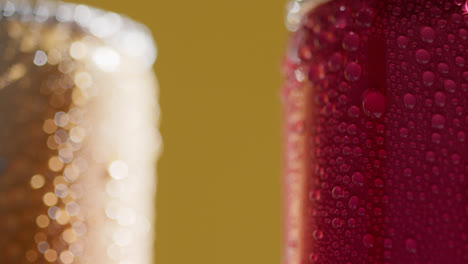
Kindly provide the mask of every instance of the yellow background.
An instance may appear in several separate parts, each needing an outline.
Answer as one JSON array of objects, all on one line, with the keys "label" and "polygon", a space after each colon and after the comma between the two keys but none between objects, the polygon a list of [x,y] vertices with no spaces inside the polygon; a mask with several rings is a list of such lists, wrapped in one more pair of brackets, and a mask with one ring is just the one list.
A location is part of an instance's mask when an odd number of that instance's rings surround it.
[{"label": "yellow background", "polygon": [[158,165],[159,177],[157,200],[157,239],[155,247],[157,264],[280,264],[280,147],[280,102],[279,97],[281,56],[287,34],[283,24],[284,0],[237,0],[233,1],[199,0],[76,0],[80,2],[125,14],[145,24],[152,30],[159,47],[159,54],[155,67],[160,83],[160,101],[163,114],[161,128],[165,146],[163,155]]}]

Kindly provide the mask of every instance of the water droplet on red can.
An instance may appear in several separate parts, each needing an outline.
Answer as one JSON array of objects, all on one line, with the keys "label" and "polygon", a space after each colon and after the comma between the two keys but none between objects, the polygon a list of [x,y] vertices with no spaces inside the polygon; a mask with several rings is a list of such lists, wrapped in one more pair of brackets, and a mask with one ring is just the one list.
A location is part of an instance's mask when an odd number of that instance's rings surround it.
[{"label": "water droplet on red can", "polygon": [[358,35],[357,34],[353,32],[349,32],[344,38],[343,41],[343,48],[348,51],[356,51],[359,47],[360,43],[360,39]]},{"label": "water droplet on red can", "polygon": [[451,93],[455,93],[457,84],[453,81],[454,80],[448,79],[444,81],[444,86],[445,90]]},{"label": "water droplet on red can", "polygon": [[407,238],[405,242],[406,250],[411,253],[416,253],[417,251],[417,244],[416,240],[415,240],[411,238]]},{"label": "water droplet on red can", "polygon": [[356,106],[352,105],[354,106],[351,106],[348,110],[348,116],[352,118],[358,118],[360,114],[360,109]]},{"label": "water droplet on red can", "polygon": [[357,13],[356,18],[356,23],[362,27],[370,27],[374,18],[375,14],[373,9],[367,7],[362,9]]},{"label": "water droplet on red can", "polygon": [[331,71],[335,72],[341,69],[343,62],[343,57],[339,52],[335,53],[331,56],[329,61],[328,64]]},{"label": "water droplet on red can", "polygon": [[422,76],[423,84],[427,87],[429,87],[433,85],[435,80],[435,74],[431,71],[425,71]]},{"label": "water droplet on red can", "polygon": [[313,233],[313,237],[317,240],[319,240],[323,238],[323,231],[319,229],[315,230]]},{"label": "water droplet on red can", "polygon": [[359,64],[354,62],[349,62],[351,63],[348,63],[345,69],[345,78],[349,81],[354,82],[359,80],[361,76],[362,73],[362,69],[360,65]]},{"label": "water droplet on red can", "polygon": [[413,109],[415,107],[416,103],[416,97],[412,94],[409,93],[405,94],[403,99],[405,106],[409,109]]},{"label": "water droplet on red can", "polygon": [[435,93],[434,97],[434,101],[437,106],[444,107],[446,103],[446,96],[443,92],[439,91]]},{"label": "water droplet on red can", "polygon": [[363,98],[363,109],[366,114],[370,117],[375,118],[382,118],[385,112],[386,108],[386,96],[381,93],[377,91],[371,91],[369,90],[364,93]]},{"label": "water droplet on red can", "polygon": [[407,48],[407,47],[409,43],[409,41],[407,37],[405,36],[399,36],[397,39],[397,43],[400,48],[403,49]]},{"label": "water droplet on red can", "polygon": [[373,236],[371,234],[368,234],[364,235],[363,239],[363,243],[365,247],[370,248],[374,247],[375,240]]},{"label": "water droplet on red can", "polygon": [[359,204],[359,198],[356,196],[352,196],[349,201],[348,204],[349,208],[352,210],[356,210]]},{"label": "water droplet on red can", "polygon": [[359,172],[355,172],[352,176],[352,182],[357,185],[359,186],[363,186],[364,184],[364,176]]},{"label": "water droplet on red can", "polygon": [[466,1],[462,6],[462,10],[464,13],[468,13],[468,1]]},{"label": "water droplet on red can", "polygon": [[421,64],[426,64],[430,62],[431,56],[427,50],[423,49],[420,49],[416,51],[415,56],[417,62]]},{"label": "water droplet on red can", "polygon": [[439,129],[443,129],[445,125],[445,117],[439,114],[434,114],[432,117],[432,127],[435,128]]},{"label": "water droplet on red can", "polygon": [[340,228],[342,226],[342,222],[341,219],[337,218],[334,218],[332,221],[332,227],[336,229]]},{"label": "water droplet on red can", "polygon": [[343,189],[339,186],[335,186],[332,191],[332,195],[334,199],[339,199],[343,197]]},{"label": "water droplet on red can", "polygon": [[426,26],[422,28],[420,33],[421,35],[421,39],[425,42],[430,43],[434,42],[435,37],[436,33],[435,33],[434,29],[428,26]]}]

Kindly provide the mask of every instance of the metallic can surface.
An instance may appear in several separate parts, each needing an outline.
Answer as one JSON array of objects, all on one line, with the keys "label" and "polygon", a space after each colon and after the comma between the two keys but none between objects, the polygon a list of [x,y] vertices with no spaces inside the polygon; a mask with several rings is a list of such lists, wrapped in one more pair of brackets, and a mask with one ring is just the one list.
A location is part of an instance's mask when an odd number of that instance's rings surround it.
[{"label": "metallic can surface", "polygon": [[285,165],[284,169],[285,219],[284,263],[468,263],[468,189],[466,176],[468,172],[468,149],[466,141],[468,130],[468,66],[465,60],[468,54],[468,18],[465,1],[357,1],[335,0],[319,4],[304,13],[291,38],[284,64],[285,85],[283,90]]},{"label": "metallic can surface", "polygon": [[151,35],[143,26],[119,15],[79,5],[42,1],[1,1],[0,35],[2,52],[0,67],[0,218],[0,264],[25,263],[131,263],[152,264],[155,179],[154,163],[158,153],[160,142],[157,126],[159,111],[156,99],[156,80],[151,68],[156,52]]}]

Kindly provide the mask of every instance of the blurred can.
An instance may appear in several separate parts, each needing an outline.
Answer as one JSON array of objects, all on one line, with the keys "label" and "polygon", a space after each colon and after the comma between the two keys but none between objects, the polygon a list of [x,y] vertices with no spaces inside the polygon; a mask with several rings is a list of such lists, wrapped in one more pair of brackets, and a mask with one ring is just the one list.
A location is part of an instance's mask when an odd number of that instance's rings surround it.
[{"label": "blurred can", "polygon": [[0,264],[36,263],[91,264],[95,263],[152,264],[155,181],[155,161],[159,152],[160,140],[157,128],[159,109],[157,102],[157,84],[152,68],[157,53],[150,32],[143,26],[117,14],[83,6],[50,1],[0,1],[0,109],[0,244]]}]

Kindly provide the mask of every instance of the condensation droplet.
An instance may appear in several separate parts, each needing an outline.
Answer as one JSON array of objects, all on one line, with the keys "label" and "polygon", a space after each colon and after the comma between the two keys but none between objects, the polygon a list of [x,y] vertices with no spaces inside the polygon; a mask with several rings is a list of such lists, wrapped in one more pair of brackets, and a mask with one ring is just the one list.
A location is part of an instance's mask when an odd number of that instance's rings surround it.
[{"label": "condensation droplet", "polygon": [[77,236],[74,230],[72,229],[66,229],[62,234],[62,239],[69,244],[72,244],[77,238]]},{"label": "condensation droplet", "polygon": [[359,186],[363,186],[364,184],[364,178],[363,174],[362,174],[359,172],[355,172],[352,176],[352,182],[357,185]]},{"label": "condensation droplet", "polygon": [[429,152],[426,152],[426,161],[433,163],[435,161],[436,157],[436,156],[435,152],[431,151],[427,151]]},{"label": "condensation droplet", "polygon": [[351,63],[348,63],[345,69],[345,77],[348,81],[355,82],[359,80],[361,78],[362,70],[361,66],[357,63],[353,62],[349,62]]},{"label": "condensation droplet", "polygon": [[412,173],[412,169],[410,168],[405,168],[403,171],[403,175],[406,177],[411,177],[413,172]]},{"label": "condensation droplet", "polygon": [[399,48],[403,49],[407,48],[409,41],[407,37],[403,36],[399,36],[397,39],[397,43],[399,47]]},{"label": "condensation droplet", "polygon": [[313,237],[317,240],[319,240],[323,238],[323,231],[319,229],[315,230],[313,233]]},{"label": "condensation droplet", "polygon": [[431,135],[431,139],[433,143],[440,144],[441,140],[441,135],[438,133],[434,133]]},{"label": "condensation droplet", "polygon": [[455,5],[459,6],[463,5],[466,1],[467,0],[455,0],[453,1]]},{"label": "condensation droplet", "polygon": [[445,121],[445,117],[440,114],[434,114],[432,117],[432,126],[433,128],[442,129],[444,128],[446,120]]},{"label": "condensation droplet", "polygon": [[310,255],[309,259],[311,263],[315,263],[317,262],[319,258],[318,254],[314,253],[310,254]]},{"label": "condensation droplet", "polygon": [[449,92],[451,93],[455,93],[457,84],[452,80],[448,79],[444,81],[444,89]]},{"label": "condensation droplet", "polygon": [[426,64],[430,62],[431,56],[427,50],[423,49],[420,49],[415,52],[416,61],[421,64]]},{"label": "condensation droplet", "polygon": [[43,215],[39,215],[36,219],[36,224],[41,228],[45,228],[49,225],[50,221],[48,217],[49,216]]},{"label": "condensation droplet", "polygon": [[413,95],[409,93],[408,93],[404,95],[403,99],[405,106],[409,109],[413,109],[415,107],[416,103],[416,97]]},{"label": "condensation droplet", "polygon": [[348,204],[349,208],[352,210],[356,210],[359,204],[359,198],[356,196],[352,196],[349,201]]},{"label": "condensation droplet", "polygon": [[30,184],[33,189],[38,189],[42,188],[45,184],[45,179],[43,175],[37,174],[32,177],[30,181]]},{"label": "condensation droplet", "polygon": [[374,10],[368,7],[364,7],[366,8],[363,8],[358,12],[356,16],[356,23],[362,27],[366,27],[367,28],[371,26],[374,19],[375,14]]},{"label": "condensation droplet", "polygon": [[439,73],[446,74],[450,71],[450,69],[448,65],[449,64],[444,63],[440,63],[437,65],[437,69]]},{"label": "condensation droplet", "polygon": [[435,32],[433,28],[426,26],[422,28],[420,34],[421,32],[421,38],[424,42],[429,43],[430,43],[434,42],[436,33]]},{"label": "condensation droplet", "polygon": [[87,49],[86,45],[82,42],[77,41],[77,42],[72,43],[71,47],[69,52],[71,57],[78,60],[84,58],[87,54]]},{"label": "condensation droplet", "polygon": [[47,250],[44,254],[44,258],[49,262],[55,262],[57,259],[57,253],[54,249],[51,249]]},{"label": "condensation droplet", "polygon": [[332,190],[332,195],[334,199],[339,199],[343,197],[344,189],[339,186],[335,186]]},{"label": "condensation droplet", "polygon": [[451,155],[452,164],[456,165],[460,164],[461,158],[462,157],[458,154],[456,153]]},{"label": "condensation droplet", "polygon": [[382,118],[385,112],[386,108],[386,96],[379,92],[369,90],[364,93],[363,98],[363,107],[364,111],[369,117],[376,118]]},{"label": "condensation droplet", "polygon": [[462,131],[459,131],[457,134],[457,139],[461,142],[465,142],[466,138],[466,133]]},{"label": "condensation droplet", "polygon": [[416,253],[417,251],[417,244],[416,240],[415,240],[411,238],[407,238],[405,241],[406,250],[411,253]]},{"label": "condensation droplet", "polygon": [[106,72],[112,72],[116,70],[120,65],[121,58],[120,57],[119,53],[113,49],[108,47],[97,48],[96,50],[93,54],[92,58],[96,65],[102,70]]},{"label": "condensation droplet", "polygon": [[404,128],[400,128],[399,132],[401,137],[406,138],[408,137],[409,133],[409,132],[408,128],[402,127]]},{"label": "condensation droplet", "polygon": [[123,161],[119,160],[112,162],[108,169],[110,176],[115,179],[119,179],[118,180],[126,178],[128,175],[128,168],[127,164]]},{"label": "condensation droplet", "polygon": [[369,248],[373,248],[374,246],[375,240],[373,236],[374,235],[369,234],[365,234],[367,235],[364,235],[363,239],[363,243],[365,247]]},{"label": "condensation droplet", "polygon": [[67,250],[60,253],[60,259],[63,264],[72,264],[74,261],[74,257],[72,253],[69,251]]},{"label": "condensation droplet", "polygon": [[41,241],[43,242],[38,243],[38,248],[39,252],[44,253],[48,250],[50,249],[50,248],[49,244],[45,241]]},{"label": "condensation droplet", "polygon": [[58,197],[53,193],[52,192],[48,192],[43,196],[43,200],[44,204],[50,207],[56,205],[58,201]]},{"label": "condensation droplet", "polygon": [[35,65],[40,66],[42,66],[46,64],[47,62],[47,54],[44,52],[40,50],[39,49],[36,53],[33,61]]},{"label": "condensation droplet", "polygon": [[344,37],[343,44],[343,48],[348,51],[354,51],[358,50],[360,44],[360,40],[359,36],[355,33],[354,32],[350,32]]},{"label": "condensation droplet", "polygon": [[431,71],[425,71],[422,76],[423,84],[427,87],[429,87],[433,85],[435,80],[435,74]]},{"label": "condensation droplet", "polygon": [[58,184],[55,188],[55,193],[57,197],[64,198],[68,195],[68,187],[64,184]]},{"label": "condensation droplet", "polygon": [[446,103],[446,96],[443,92],[439,91],[435,93],[434,97],[434,101],[437,106],[444,107]]},{"label": "condensation droplet", "polygon": [[341,219],[337,218],[334,218],[332,221],[332,227],[336,229],[340,228],[342,226],[342,222]]},{"label": "condensation droplet", "polygon": [[341,69],[343,62],[343,57],[340,52],[339,54],[338,52],[336,53],[335,53],[331,56],[329,61],[328,64],[331,71],[335,72]]},{"label": "condensation droplet", "polygon": [[388,238],[385,238],[384,241],[384,247],[388,249],[391,249],[393,244],[393,243],[392,239]]},{"label": "condensation droplet", "polygon": [[465,59],[463,57],[459,56],[458,55],[455,59],[455,63],[460,67],[463,67],[465,64]]},{"label": "condensation droplet", "polygon": [[352,105],[354,106],[351,106],[348,110],[348,116],[352,118],[358,118],[360,114],[360,109],[356,106]]}]

